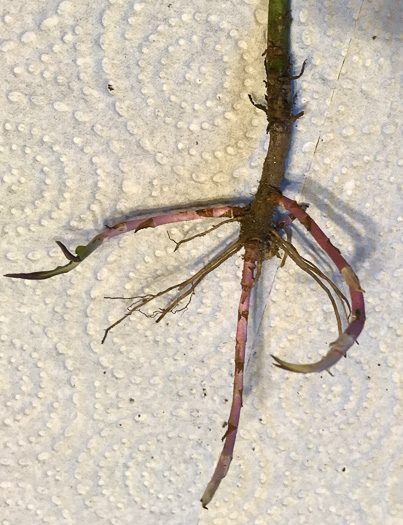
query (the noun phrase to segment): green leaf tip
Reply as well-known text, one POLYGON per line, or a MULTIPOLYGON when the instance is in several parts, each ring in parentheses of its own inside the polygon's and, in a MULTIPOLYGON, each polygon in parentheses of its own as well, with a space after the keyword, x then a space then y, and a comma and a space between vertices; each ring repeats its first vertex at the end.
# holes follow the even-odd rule
POLYGON ((33 280, 43 280, 48 279, 57 275, 67 273, 76 267, 83 260, 78 256, 76 256, 71 253, 62 242, 56 240, 56 243, 59 247, 63 253, 66 258, 70 261, 67 265, 59 266, 52 270, 27 273, 12 273, 3 275, 6 277, 22 279, 33 280))
POLYGON ((42 280, 50 278, 70 271, 76 267, 80 262, 71 261, 67 265, 63 266, 59 266, 53 270, 28 273, 13 273, 3 275, 6 277, 23 279, 32 280, 42 280))
POLYGON ((52 270, 27 273, 12 273, 3 275, 6 277, 23 279, 34 280, 42 280, 66 273, 72 270, 101 245, 105 237, 102 234, 95 237, 85 246, 78 246, 75 250, 76 255, 72 254, 62 242, 56 241, 57 244, 65 256, 69 261, 69 263, 63 266, 59 266, 52 270))

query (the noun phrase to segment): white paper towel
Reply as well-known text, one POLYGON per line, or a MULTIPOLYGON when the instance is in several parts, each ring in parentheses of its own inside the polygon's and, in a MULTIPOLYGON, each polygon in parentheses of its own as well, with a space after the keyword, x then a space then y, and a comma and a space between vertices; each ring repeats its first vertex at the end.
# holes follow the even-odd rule
MULTIPOLYGON (((306 72, 297 83, 297 106, 306 112, 296 125, 285 188, 287 195, 310 203, 310 212, 355 269, 366 292, 368 323, 357 345, 330 375, 299 376, 273 368, 270 353, 291 361, 315 360, 336 336, 336 324, 325 293, 289 262, 279 271, 277 261, 268 261, 254 298, 243 413, 233 464, 207 512, 198 502, 217 461, 230 406, 241 256, 231 259, 204 280, 186 311, 166 317, 159 325, 138 313, 114 330, 102 346, 103 329, 124 313, 128 302, 103 300, 104 295, 134 295, 167 287, 196 271, 236 235, 237 228, 230 224, 175 251, 167 232, 176 240, 201 232, 217 222, 208 220, 128 234, 107 243, 71 273, 41 282, 2 279, 1 309, 0 524, 5 525, 47 524, 176 525, 256 524, 395 525, 403 523, 402 396, 402 187, 399 125, 401 121, 402 9, 400 0, 294 1, 292 47, 295 72, 307 58, 306 72)), ((267 1, 58 1, 12 1, 3 3, 0 16, 1 120, 1 273, 47 269, 66 263, 54 240, 61 240, 71 249, 87 242, 104 227, 133 216, 203 204, 248 202, 257 186, 268 141, 264 114, 250 106, 248 92, 258 100, 264 96, 262 53, 265 47, 267 1)), ((302 232, 294 237, 300 251, 315 258, 337 280, 337 273, 302 232)))

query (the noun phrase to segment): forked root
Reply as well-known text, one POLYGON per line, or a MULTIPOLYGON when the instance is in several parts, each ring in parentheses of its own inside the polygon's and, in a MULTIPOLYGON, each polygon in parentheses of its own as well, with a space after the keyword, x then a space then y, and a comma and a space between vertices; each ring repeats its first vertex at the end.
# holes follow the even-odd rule
MULTIPOLYGON (((342 356, 346 356, 347 351, 357 339, 363 328, 365 321, 365 310, 363 292, 358 279, 350 266, 338 250, 304 209, 294 201, 274 192, 271 199, 285 208, 299 220, 336 265, 349 287, 351 302, 351 313, 348 326, 342 333, 340 329, 340 315, 335 311, 339 326, 339 337, 332 343, 326 356, 317 362, 310 364, 293 364, 272 356, 276 362, 275 366, 290 371, 301 373, 321 372, 328 369, 339 361, 342 356)), ((288 250, 288 254, 292 257, 294 253, 288 245, 287 241, 282 240, 282 248, 288 250)), ((313 276, 313 268, 302 268, 313 276)), ((345 296, 340 292, 338 296, 345 304, 345 296)), ((294 260, 301 266, 300 262, 294 260)))
POLYGON ((170 235, 168 231, 168 236, 171 241, 175 243, 175 247, 174 252, 176 252, 182 244, 189 242, 197 238, 203 237, 203 236, 207 235, 213 231, 214 231, 226 224, 236 221, 236 222, 240 222, 241 221, 243 217, 239 216, 241 217, 234 217, 220 222, 220 223, 213 226, 207 230, 194 235, 190 237, 185 238, 179 241, 175 241, 170 235))
MULTIPOLYGON (((157 317, 156 322, 160 322, 169 312, 173 312, 176 306, 180 303, 187 297, 192 295, 200 282, 211 272, 217 268, 225 261, 237 253, 243 245, 238 239, 225 250, 196 273, 186 280, 181 282, 155 294, 148 294, 144 296, 136 297, 137 301, 129 308, 126 314, 112 324, 106 329, 101 343, 103 343, 111 330, 130 316, 137 311, 141 311, 141 308, 153 300, 166 294, 175 289, 181 292, 178 297, 174 299, 164 308, 149 316, 152 317, 157 317)), ((112 297, 107 297, 110 299, 119 299, 112 297)))

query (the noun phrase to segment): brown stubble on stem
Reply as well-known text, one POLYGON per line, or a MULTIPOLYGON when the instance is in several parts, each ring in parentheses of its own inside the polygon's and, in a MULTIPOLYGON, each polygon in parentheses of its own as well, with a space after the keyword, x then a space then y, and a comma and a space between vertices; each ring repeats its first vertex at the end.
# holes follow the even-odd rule
MULTIPOLYGON (((256 105, 266 113, 268 123, 267 131, 270 135, 270 143, 263 167, 261 180, 250 210, 250 216, 241 224, 241 239, 257 238, 269 247, 268 229, 274 228, 274 211, 277 205, 269 199, 272 192, 278 192, 285 173, 286 164, 290 143, 293 124, 304 112, 293 115, 292 81, 289 48, 290 29, 291 23, 290 0, 270 0, 268 12, 268 34, 267 47, 264 53, 266 80, 265 106, 256 105)), ((275 254, 275 250, 268 251, 269 257, 275 254)))

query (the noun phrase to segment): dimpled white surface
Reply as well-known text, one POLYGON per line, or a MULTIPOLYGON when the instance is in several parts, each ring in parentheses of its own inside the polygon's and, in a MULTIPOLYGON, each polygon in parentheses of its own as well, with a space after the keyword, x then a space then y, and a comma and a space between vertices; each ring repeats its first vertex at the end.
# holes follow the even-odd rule
MULTIPOLYGON (((99 344, 105 327, 124 313, 127 302, 104 300, 104 295, 134 295, 167 287, 196 271, 237 234, 232 224, 175 249, 166 232, 176 240, 201 232, 218 221, 206 220, 128 234, 108 242, 73 272, 42 282, 2 279, 0 326, 0 524, 225 525, 265 524, 396 525, 403 523, 402 394, 402 164, 399 129, 401 120, 402 8, 400 0, 294 1, 292 41, 294 71, 307 59, 307 68, 297 84, 296 106, 306 112, 296 125, 285 188, 287 195, 310 203, 310 212, 352 264, 366 292, 368 322, 359 342, 334 369, 335 378, 325 374, 302 376, 273 368, 270 353, 290 361, 311 361, 324 354, 337 333, 334 317, 324 292, 289 262, 280 270, 276 260, 266 262, 263 278, 253 296, 243 414, 231 469, 206 512, 198 501, 213 471, 230 405, 241 255, 226 262, 201 284, 188 309, 158 323, 138 313, 114 330, 103 345, 99 344)), ((87 242, 105 226, 131 217, 209 203, 247 202, 256 189, 267 145, 265 114, 250 106, 248 92, 260 102, 264 93, 262 56, 265 46, 266 0, 219 1, 13 1, 3 2, 0 13, 1 127, 1 273, 49 269, 66 262, 54 240, 61 240, 71 249, 87 242)), ((298 249, 314 258, 317 252, 303 232, 294 236, 298 249)), ((325 256, 316 255, 316 261, 341 283, 325 256)))

